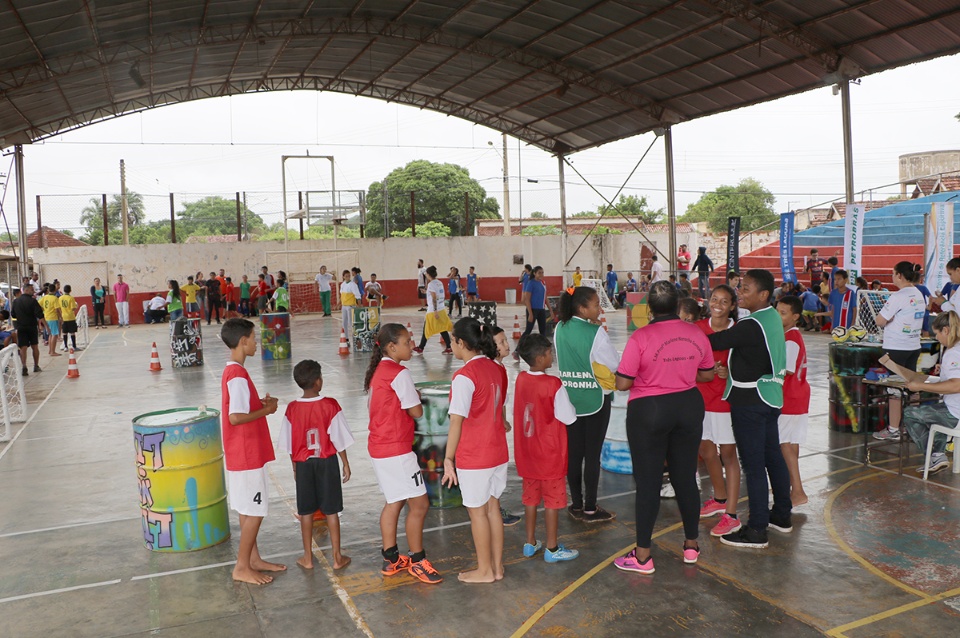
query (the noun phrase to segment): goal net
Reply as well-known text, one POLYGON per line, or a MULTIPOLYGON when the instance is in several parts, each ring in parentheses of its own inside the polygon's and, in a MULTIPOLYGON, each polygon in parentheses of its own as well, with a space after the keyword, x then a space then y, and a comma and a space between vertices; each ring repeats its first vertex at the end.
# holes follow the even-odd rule
POLYGON ((892 293, 887 291, 858 290, 856 302, 857 304, 857 322, 866 329, 868 336, 878 337, 882 336, 883 329, 879 327, 876 321, 877 316, 892 293))
POLYGON ((3 428, 0 432, 0 441, 10 441, 12 434, 12 423, 26 421, 26 400, 23 379, 20 371, 21 365, 19 347, 14 343, 0 350, 0 370, 2 370, 2 393, 0 393, 0 406, 2 406, 3 428))
POLYGON ((594 288, 597 292, 600 300, 600 306, 605 311, 613 311, 614 307, 611 301, 606 294, 603 280, 597 279, 587 279, 585 278, 581 280, 581 286, 594 288))
POLYGON ((265 253, 265 263, 273 275, 282 269, 287 275, 288 287, 290 295, 291 312, 295 314, 323 312, 315 278, 321 266, 326 265, 328 274, 333 276, 331 283, 334 289, 331 300, 334 306, 338 306, 337 283, 341 280, 340 271, 359 265, 359 250, 305 250, 269 251, 265 253))

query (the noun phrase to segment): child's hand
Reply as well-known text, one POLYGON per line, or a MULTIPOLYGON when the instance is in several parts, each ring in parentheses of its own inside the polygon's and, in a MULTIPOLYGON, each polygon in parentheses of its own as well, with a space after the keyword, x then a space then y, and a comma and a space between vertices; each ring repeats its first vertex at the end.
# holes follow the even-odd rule
POLYGON ((715 369, 716 376, 721 379, 727 379, 728 375, 728 367, 718 363, 715 369))
POLYGON ((441 481, 442 486, 451 487, 458 484, 458 479, 453 460, 449 459, 444 459, 444 475, 441 481))
POLYGON ((267 410, 267 414, 272 414, 276 412, 278 407, 278 402, 277 398, 270 396, 268 392, 261 400, 265 409, 267 410))
POLYGON ((504 423, 505 432, 510 432, 512 429, 510 422, 505 420, 504 423))
POLYGON ((343 479, 342 482, 345 484, 350 480, 351 476, 351 471, 349 463, 344 462, 342 471, 343 475, 343 479))

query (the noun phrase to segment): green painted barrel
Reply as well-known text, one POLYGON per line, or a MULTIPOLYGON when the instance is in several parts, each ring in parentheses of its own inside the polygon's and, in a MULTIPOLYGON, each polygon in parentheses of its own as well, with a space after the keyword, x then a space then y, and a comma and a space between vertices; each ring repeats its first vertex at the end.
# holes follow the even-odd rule
POLYGON ((418 458, 431 506, 439 508, 451 508, 463 505, 459 486, 447 487, 442 486, 443 466, 450 424, 448 415, 449 403, 450 382, 421 382, 415 384, 421 395, 421 402, 423 406, 423 415, 417 420, 414 444, 414 450, 418 458))
POLYGON ((143 536, 143 542, 148 549, 159 552, 183 552, 203 549, 227 540, 230 536, 219 410, 197 408, 178 408, 140 415, 133 419, 134 440, 143 536))
POLYGON ((261 331, 261 356, 263 360, 279 360, 291 358, 290 313, 269 313, 260 315, 261 331))

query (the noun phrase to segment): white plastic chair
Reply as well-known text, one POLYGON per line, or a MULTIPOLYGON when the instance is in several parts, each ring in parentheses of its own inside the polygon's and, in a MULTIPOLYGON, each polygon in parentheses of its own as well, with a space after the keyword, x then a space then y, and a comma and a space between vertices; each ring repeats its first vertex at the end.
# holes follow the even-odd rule
POLYGON ((951 427, 935 424, 931 426, 928 438, 924 463, 923 479, 927 481, 935 434, 942 433, 948 437, 948 443, 951 438, 954 440, 953 465, 952 473, 956 474, 960 474, 960 450, 958 444, 960 441, 960 422, 956 425, 951 427))

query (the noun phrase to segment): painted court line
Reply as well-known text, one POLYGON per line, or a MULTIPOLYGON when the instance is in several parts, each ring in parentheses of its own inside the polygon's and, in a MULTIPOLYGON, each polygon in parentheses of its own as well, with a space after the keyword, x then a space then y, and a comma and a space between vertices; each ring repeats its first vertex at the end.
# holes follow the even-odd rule
POLYGON ((827 631, 826 635, 837 638, 845 638, 845 632, 850 630, 855 629, 923 607, 932 604, 937 603, 954 596, 960 595, 960 588, 957 588, 923 599, 902 605, 834 628, 827 631))
POLYGON ((57 526, 17 532, 13 532, 0 534, 0 538, 7 538, 19 536, 74 528, 101 524, 105 524, 124 521, 139 520, 139 516, 134 517, 127 517, 75 523, 57 526))
POLYGON ((44 591, 14 596, 0 599, 0 604, 22 600, 38 597, 86 589, 95 588, 117 584, 122 582, 121 578, 109 581, 105 581, 83 585, 44 591))

